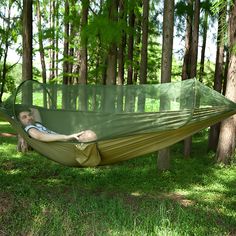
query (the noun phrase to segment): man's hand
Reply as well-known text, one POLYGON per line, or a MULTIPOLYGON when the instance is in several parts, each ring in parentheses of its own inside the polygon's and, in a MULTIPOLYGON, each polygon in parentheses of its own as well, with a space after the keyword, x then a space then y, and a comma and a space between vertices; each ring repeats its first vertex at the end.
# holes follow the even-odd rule
POLYGON ((70 135, 68 136, 72 139, 75 139, 80 142, 89 142, 96 141, 97 139, 97 135, 91 130, 86 130, 84 131, 70 135))
POLYGON ((68 135, 68 140, 73 140, 74 139, 78 141, 80 141, 79 137, 86 132, 84 131, 80 131, 82 132, 71 134, 72 135, 68 135))

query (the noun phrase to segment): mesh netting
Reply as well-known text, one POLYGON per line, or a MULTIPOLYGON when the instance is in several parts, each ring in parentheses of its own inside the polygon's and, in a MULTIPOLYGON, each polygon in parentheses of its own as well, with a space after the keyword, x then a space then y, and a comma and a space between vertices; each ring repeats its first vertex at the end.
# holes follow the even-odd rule
POLYGON ((107 85, 70 85, 42 84, 35 81, 26 81, 19 86, 15 94, 6 101, 5 105, 10 115, 16 115, 17 111, 27 108, 37 108, 41 116, 42 123, 50 129, 56 132, 67 134, 87 129, 93 130, 97 135, 100 140, 140 133, 146 133, 179 128, 187 123, 205 119, 218 113, 227 111, 231 109, 235 109, 235 104, 228 100, 220 94, 202 84, 194 79, 172 83, 152 85, 127 85, 123 86, 107 85))

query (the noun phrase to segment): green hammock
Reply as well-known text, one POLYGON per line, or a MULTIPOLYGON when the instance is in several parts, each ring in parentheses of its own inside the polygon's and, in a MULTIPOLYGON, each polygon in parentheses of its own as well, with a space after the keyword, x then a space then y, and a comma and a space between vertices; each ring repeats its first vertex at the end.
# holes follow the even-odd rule
POLYGON ((107 85, 70 85, 44 84, 34 81, 26 81, 21 84, 13 95, 9 97, 0 109, 0 116, 9 121, 15 130, 37 151, 50 159, 67 166, 93 166, 111 164, 162 149, 179 141, 236 113, 236 104, 194 79, 179 82, 151 85, 127 85, 123 86, 107 85), (58 142, 44 143, 29 137, 17 120, 16 115, 17 111, 24 108, 34 108, 38 110, 43 124, 50 129, 59 133, 68 134, 88 129, 93 130, 97 135, 98 141, 90 143, 66 142, 58 142))

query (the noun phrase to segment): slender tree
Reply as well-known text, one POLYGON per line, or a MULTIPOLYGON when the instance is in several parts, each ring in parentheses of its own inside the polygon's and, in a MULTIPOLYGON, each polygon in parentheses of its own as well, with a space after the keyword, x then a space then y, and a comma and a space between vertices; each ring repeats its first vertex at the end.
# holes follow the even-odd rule
POLYGON ((22 79, 25 80, 31 80, 32 78, 32 4, 33 4, 32 0, 23 0, 23 53, 22 72, 22 79))
MULTIPOLYGON (((23 29, 22 35, 23 43, 23 52, 22 71, 22 80, 32 80, 32 4, 33 4, 32 0, 23 0, 23 25, 22 29, 23 29)), ((26 87, 27 90, 23 90, 23 104, 27 104, 31 105, 32 103, 32 91, 30 87, 26 87)), ((28 151, 29 147, 28 145, 20 135, 18 135, 18 139, 17 150, 20 151, 24 152, 28 151)))
POLYGON ((128 56, 127 54, 128 60, 128 71, 127 80, 127 84, 132 84, 133 82, 133 60, 134 42, 134 31, 135 20, 134 5, 132 4, 130 8, 129 15, 129 28, 128 45, 128 56))
MULTIPOLYGON (((118 85, 122 85, 124 82, 124 66, 125 60, 124 55, 125 55, 126 37, 126 33, 124 29, 122 29, 122 33, 121 40, 119 47, 118 54, 118 74, 117 83, 118 85)), ((125 15, 127 15, 125 7, 125 2, 124 0, 120 0, 119 3, 119 20, 121 24, 122 25, 126 24, 126 20, 127 16, 125 15)))
MULTIPOLYGON (((68 59, 68 80, 69 84, 73 84, 73 78, 74 80, 73 73, 74 62, 75 46, 74 46, 76 31, 76 25, 75 20, 70 20, 69 27, 69 42, 68 59)), ((70 18, 73 16, 77 16, 77 12, 75 9, 75 0, 70 0, 70 9, 71 9, 69 14, 70 18)))
POLYGON ((55 53, 56 35, 56 31, 57 31, 55 22, 57 21, 55 20, 56 14, 56 5, 58 1, 54 1, 50 0, 50 12, 51 12, 49 20, 50 22, 50 29, 52 29, 52 34, 50 40, 50 45, 51 45, 49 50, 49 54, 50 58, 49 57, 50 62, 49 67, 50 68, 49 75, 49 80, 53 80, 55 77, 55 53))
POLYGON ((200 64, 199 77, 199 81, 202 82, 203 80, 204 71, 205 57, 206 43, 207 39, 208 23, 209 13, 208 9, 204 9, 204 16, 202 28, 203 28, 202 39, 202 44, 201 57, 200 64))
MULTIPOLYGON (((139 59, 140 52, 141 52, 140 48, 141 36, 141 17, 139 16, 137 17, 136 18, 136 38, 134 51, 136 60, 134 62, 134 66, 133 71, 134 69, 134 74, 133 79, 134 83, 137 83, 140 70, 139 72, 139 60, 136 59, 139 59)), ((141 1, 140 4, 141 6, 141 1)))
MULTIPOLYGON (((219 6, 218 23, 217 44, 216 62, 215 66, 214 85, 214 89, 220 93, 222 92, 222 84, 224 73, 224 48, 225 30, 226 20, 227 4, 224 3, 219 6)), ((220 123, 218 123, 210 127, 210 129, 208 143, 208 149, 211 150, 216 151, 217 147, 220 129, 220 123)))
MULTIPOLYGON (((236 102, 236 95, 235 91, 236 83, 236 26, 235 28, 236 22, 236 0, 233 0, 230 10, 229 22, 228 26, 229 28, 228 33, 229 31, 229 52, 230 54, 228 71, 227 78, 226 92, 225 96, 232 101, 236 102)), ((236 119, 235 115, 222 121, 220 132, 219 139, 216 156, 218 162, 226 164, 230 163, 234 154, 235 149, 236 119)))
POLYGON ((186 80, 186 79, 190 78, 190 57, 191 59, 190 51, 190 47, 192 40, 192 16, 193 0, 188 0, 188 9, 186 19, 186 26, 185 43, 185 47, 183 64, 182 71, 182 80, 186 80))
POLYGON ((87 73, 88 69, 87 56, 87 36, 82 32, 84 31, 87 24, 88 18, 89 1, 87 0, 83 0, 82 3, 81 23, 81 41, 80 46, 81 44, 80 53, 80 59, 81 59, 79 75, 79 83, 86 84, 87 82, 87 73))
MULTIPOLYGON (((59 4, 60 6, 59 0, 56 1, 55 12, 55 26, 56 30, 55 34, 55 75, 57 79, 59 75, 59 64, 58 66, 59 58, 59 4)), ((51 68, 53 71, 54 67, 51 68)))
POLYGON ((42 30, 41 15, 40 2, 41 1, 37 0, 36 3, 37 20, 38 32, 38 38, 39 46, 40 58, 42 70, 42 77, 43 83, 46 83, 47 75, 46 76, 46 71, 45 56, 43 43, 42 30))
POLYGON ((64 20, 64 43, 63 60, 63 84, 68 84, 69 80, 68 74, 69 66, 69 61, 68 63, 69 57, 69 18, 69 1, 67 0, 65 1, 64 20))
MULTIPOLYGON (((114 38, 110 44, 108 51, 107 60, 106 79, 106 84, 116 84, 117 65, 117 45, 115 41, 115 39, 114 38)), ((117 22, 118 18, 118 0, 108 0, 109 12, 109 18, 111 22, 111 23, 115 24, 117 22)))
POLYGON ((200 0, 195 0, 194 9, 194 13, 192 33, 192 37, 191 54, 191 60, 190 77, 192 78, 196 77, 197 71, 197 64, 198 50, 199 32, 200 11, 200 0))
MULTIPOLYGON (((196 77, 197 71, 197 65, 198 47, 199 29, 200 10, 200 0, 195 0, 194 7, 193 23, 192 30, 192 38, 190 50, 190 56, 191 54, 190 61, 190 78, 192 78, 196 77)), ((189 158, 190 157, 192 142, 192 137, 189 137, 184 140, 184 154, 185 158, 189 158)))
MULTIPOLYGON (((161 81, 162 83, 166 83, 171 81, 172 59, 173 40, 174 18, 174 0, 166 0, 164 3, 163 25, 162 49, 162 54, 161 75, 161 81)), ((170 161, 169 148, 166 148, 159 151, 159 155, 157 161, 157 165, 159 170, 165 170, 169 169, 170 165, 170 161)), ((164 98, 160 100, 161 106, 160 104, 161 108, 165 109, 168 105, 165 98, 164 98)))
POLYGON ((140 73, 140 82, 141 84, 145 84, 147 81, 147 59, 148 53, 147 55, 148 39, 148 34, 149 8, 149 0, 143 0, 143 8, 142 27, 142 45, 141 54, 140 73))

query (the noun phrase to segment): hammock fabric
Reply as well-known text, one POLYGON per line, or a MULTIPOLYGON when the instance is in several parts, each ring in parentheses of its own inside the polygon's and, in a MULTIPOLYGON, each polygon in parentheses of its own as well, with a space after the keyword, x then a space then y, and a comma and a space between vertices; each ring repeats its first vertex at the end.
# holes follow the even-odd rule
POLYGON ((50 159, 67 166, 73 166, 84 167, 111 164, 162 149, 179 141, 236 113, 236 104, 226 98, 220 94, 194 79, 190 79, 180 82, 151 85, 127 85, 123 86, 107 85, 70 85, 44 84, 34 81, 26 81, 21 84, 13 95, 9 97, 0 109, 0 116, 9 121, 19 134, 37 151, 50 159), (26 108, 34 108, 39 111, 43 124, 48 128, 58 133, 69 134, 88 129, 92 130, 97 134, 98 140, 92 143, 58 142, 44 143, 29 137, 17 120, 16 115, 18 111, 26 108))

